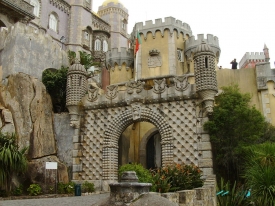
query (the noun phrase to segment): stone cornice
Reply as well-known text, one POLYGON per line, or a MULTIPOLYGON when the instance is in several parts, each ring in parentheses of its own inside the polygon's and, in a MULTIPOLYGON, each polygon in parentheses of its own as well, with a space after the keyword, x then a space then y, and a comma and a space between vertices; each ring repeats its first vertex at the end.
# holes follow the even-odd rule
POLYGON ((33 13, 33 6, 26 2, 22 0, 0 0, 0 6, 1 4, 3 5, 19 14, 21 16, 26 17, 30 19, 34 19, 35 17, 33 13))
POLYGON ((70 14, 70 10, 71 6, 65 1, 63 0, 50 0, 50 3, 62 11, 68 14, 70 14))
POLYGON ((111 27, 110 24, 109 24, 105 21, 92 12, 92 22, 95 28, 96 27, 98 29, 103 30, 109 32, 110 32, 111 27))
POLYGON ((120 86, 116 85, 110 85, 107 89, 106 94, 100 95, 95 91, 91 94, 89 93, 84 97, 83 102, 84 107, 86 110, 93 109, 97 109, 101 108, 112 107, 123 106, 131 104, 135 102, 140 102, 145 104, 149 104, 181 100, 198 99, 194 83, 193 85, 189 84, 188 79, 192 75, 186 75, 182 76, 176 76, 170 79, 173 83, 169 85, 166 84, 166 79, 154 79, 154 85, 150 90, 146 89, 146 82, 140 81, 131 81, 122 85, 123 90, 120 90, 120 86), (90 96, 96 97, 94 101, 88 99, 89 95, 90 96))

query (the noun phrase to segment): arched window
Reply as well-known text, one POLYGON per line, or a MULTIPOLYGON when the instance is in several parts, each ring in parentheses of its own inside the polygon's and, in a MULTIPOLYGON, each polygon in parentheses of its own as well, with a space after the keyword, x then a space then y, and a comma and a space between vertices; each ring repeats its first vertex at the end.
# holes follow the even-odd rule
POLYGON ((37 17, 39 17, 40 11, 40 4, 38 0, 31 0, 30 3, 33 7, 34 6, 33 14, 37 17))
POLYGON ((56 15, 52 13, 51 15, 50 13, 49 20, 49 28, 55 31, 56 32, 57 32, 58 22, 57 16, 56 15))
POLYGON ((96 39, 95 42, 95 46, 94 50, 96 51, 100 51, 101 49, 101 41, 98 39, 96 39))
POLYGON ((106 40, 104 40, 103 43, 103 52, 107 52, 108 50, 108 44, 106 40))

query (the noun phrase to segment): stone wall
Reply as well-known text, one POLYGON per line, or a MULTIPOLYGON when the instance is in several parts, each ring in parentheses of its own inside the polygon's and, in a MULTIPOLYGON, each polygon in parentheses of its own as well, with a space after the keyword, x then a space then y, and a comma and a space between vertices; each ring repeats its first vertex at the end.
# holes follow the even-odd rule
POLYGON ((30 26, 27 26, 19 22, 13 26, 8 28, 8 30, 2 30, 0 33, 0 52, 1 50, 0 60, 3 72, 3 78, 8 76, 17 72, 22 72, 28 74, 41 80, 43 71, 48 68, 52 68, 59 69, 63 65, 68 67, 68 62, 67 53, 62 49, 62 45, 60 45, 47 34, 40 30, 40 31, 30 26))
POLYGON ((71 138, 74 134, 74 130, 70 125, 70 118, 68 113, 66 113, 56 114, 58 113, 54 114, 54 130, 56 139, 57 147, 57 156, 67 167, 71 168, 73 163, 72 158, 73 142, 71 138))

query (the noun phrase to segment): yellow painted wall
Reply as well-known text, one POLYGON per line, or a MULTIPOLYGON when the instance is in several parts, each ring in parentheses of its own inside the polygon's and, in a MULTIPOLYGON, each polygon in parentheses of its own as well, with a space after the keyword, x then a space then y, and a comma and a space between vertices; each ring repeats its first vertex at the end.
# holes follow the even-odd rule
POLYGON ((129 142, 131 144, 127 145, 129 144, 126 145, 129 146, 129 150, 124 149, 123 152, 124 152, 122 155, 122 164, 126 164, 130 162, 140 163, 139 156, 139 151, 140 143, 145 134, 151 129, 155 127, 153 124, 146 122, 137 122, 127 127, 123 134, 129 142))
POLYGON ((275 107, 270 105, 275 105, 275 100, 274 93, 275 95, 274 82, 272 81, 268 81, 270 82, 267 82, 268 91, 266 95, 265 96, 265 100, 264 98, 263 102, 265 105, 266 109, 269 109, 270 111, 271 112, 267 114, 267 119, 268 117, 271 121, 270 123, 273 125, 275 125, 275 107))
POLYGON ((235 70, 229 69, 220 69, 216 71, 217 75, 217 81, 219 90, 220 88, 224 86, 228 86, 236 84, 238 84, 241 92, 244 93, 248 93, 252 95, 251 104, 251 105, 255 105, 256 109, 257 109, 263 113, 261 100, 259 96, 259 94, 257 90, 257 86, 255 68, 251 68, 247 69, 239 69, 235 70))
POLYGON ((120 68, 119 69, 119 65, 116 64, 114 68, 114 72, 111 68, 110 71, 110 84, 115 84, 123 82, 127 82, 133 78, 133 75, 132 70, 130 67, 127 72, 126 68, 126 64, 124 62, 120 68))
MULTIPOLYGON (((183 59, 184 57, 184 35, 181 33, 177 34, 179 33, 176 31, 174 31, 174 39, 176 46, 176 56, 177 54, 177 49, 181 49, 183 53, 183 59)), ((177 70, 176 71, 176 75, 182 75, 184 72, 184 62, 182 62, 178 61, 177 55, 176 57, 176 66, 177 70)))
POLYGON ((143 33, 142 35, 141 33, 142 45, 142 53, 141 51, 142 59, 142 65, 141 78, 146 78, 160 76, 169 74, 168 47, 168 39, 170 35, 169 30, 165 30, 164 32, 164 36, 163 38, 160 31, 155 32, 155 37, 154 39, 152 33, 148 33, 147 35, 147 39, 145 41, 143 33), (151 49, 156 49, 160 51, 160 55, 162 60, 162 65, 161 67, 149 68, 148 65, 149 50, 153 50, 151 49))

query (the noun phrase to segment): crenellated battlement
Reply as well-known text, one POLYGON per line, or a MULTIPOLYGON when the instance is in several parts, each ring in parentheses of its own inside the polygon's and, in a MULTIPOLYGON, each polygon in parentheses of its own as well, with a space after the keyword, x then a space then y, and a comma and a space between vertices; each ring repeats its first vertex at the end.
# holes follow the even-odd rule
POLYGON ((120 52, 118 48, 114 48, 106 52, 106 58, 107 66, 110 67, 108 66, 114 67, 115 64, 117 64, 121 66, 125 62, 128 67, 132 65, 134 60, 134 55, 133 50, 125 48, 126 47, 121 47, 120 50, 120 52))
POLYGON ((157 31, 161 31, 162 36, 164 36, 164 31, 165 29, 169 29, 170 30, 170 34, 172 35, 174 30, 178 31, 178 37, 181 32, 184 36, 186 35, 190 36, 192 35, 192 31, 189 25, 190 24, 184 23, 180 20, 177 20, 173 17, 165 17, 163 22, 161 18, 157 19, 155 19, 155 23, 151 20, 145 22, 145 24, 142 23, 144 22, 140 22, 136 24, 133 30, 134 34, 136 34, 136 31, 139 30, 139 32, 143 34, 145 39, 147 38, 147 33, 150 32, 154 35, 152 36, 155 37, 156 30, 157 31))
POLYGON ((204 34, 198 34, 196 40, 195 36, 191 36, 190 38, 185 41, 185 49, 184 51, 186 56, 190 57, 191 53, 194 52, 198 45, 199 45, 204 41, 211 46, 211 47, 213 51, 217 56, 218 53, 218 58, 221 51, 219 45, 219 41, 218 37, 211 34, 207 34, 207 38, 204 38, 204 34))
POLYGON ((246 52, 239 63, 240 68, 243 68, 245 65, 246 64, 250 61, 260 62, 264 62, 265 61, 265 57, 264 52, 246 52))

